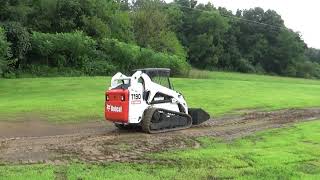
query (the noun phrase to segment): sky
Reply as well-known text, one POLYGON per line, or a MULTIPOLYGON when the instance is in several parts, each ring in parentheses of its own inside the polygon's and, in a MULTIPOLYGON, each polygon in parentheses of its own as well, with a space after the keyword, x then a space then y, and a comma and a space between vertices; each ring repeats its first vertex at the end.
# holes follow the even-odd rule
POLYGON ((306 42, 309 47, 320 49, 320 1, 314 0, 253 0, 198 0, 198 3, 205 3, 210 2, 216 7, 224 7, 234 12, 238 9, 247 9, 256 7, 260 7, 266 10, 271 9, 275 10, 279 14, 280 14, 285 23, 287 27, 299 32, 302 36, 302 39, 306 42))

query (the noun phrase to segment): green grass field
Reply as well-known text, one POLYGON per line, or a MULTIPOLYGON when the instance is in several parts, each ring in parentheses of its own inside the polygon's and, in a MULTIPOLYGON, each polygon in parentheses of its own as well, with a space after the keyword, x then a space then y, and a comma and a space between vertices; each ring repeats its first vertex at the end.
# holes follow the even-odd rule
POLYGON ((116 163, 101 165, 93 165, 77 163, 62 166, 42 165, 20 166, 0 166, 0 178, 8 180, 41 179, 53 179, 57 177, 77 180, 78 179, 183 179, 214 179, 216 178, 235 179, 320 179, 320 121, 301 123, 289 128, 278 129, 270 130, 229 142, 224 142, 220 140, 211 138, 199 138, 198 141, 202 144, 201 148, 188 150, 172 151, 159 154, 152 154, 153 158, 169 160, 172 163, 164 164, 133 163, 127 164, 116 163))
MULTIPOLYGON (((111 163, 103 165, 96 165, 74 162, 67 165, 0 165, 0 180, 49 179, 194 179, 236 178, 245 179, 320 179, 320 121, 301 123, 289 128, 270 130, 247 137, 227 142, 217 139, 207 137, 197 139, 201 144, 200 149, 188 149, 147 155, 160 160, 167 160, 171 162, 164 164, 158 163, 154 164, 144 163, 111 163)), ((299 108, 320 106, 320 81, 312 80, 241 74, 237 73, 211 72, 194 72, 193 77, 196 79, 173 78, 175 89, 183 93, 191 107, 202 107, 213 115, 222 115, 228 113, 236 113, 242 109, 263 109, 270 110, 288 108, 299 108)), ((103 119, 104 101, 104 93, 110 82, 110 77, 63 77, 59 78, 0 79, 0 120, 6 121, 36 119, 54 122, 77 122, 103 119)))
MULTIPOLYGON (((183 93, 190 107, 201 107, 208 111, 211 115, 219 116, 228 113, 236 112, 237 110, 254 108, 271 110, 276 109, 320 106, 320 81, 312 80, 266 76, 235 73, 213 72, 202 72, 199 77, 204 77, 207 79, 196 79, 176 78, 172 79, 175 89, 183 93)), ((104 103, 104 93, 110 83, 110 77, 61 77, 57 78, 35 78, 13 79, 0 79, 0 120, 23 120, 32 119, 47 120, 57 122, 73 122, 95 120, 103 119, 104 103)))

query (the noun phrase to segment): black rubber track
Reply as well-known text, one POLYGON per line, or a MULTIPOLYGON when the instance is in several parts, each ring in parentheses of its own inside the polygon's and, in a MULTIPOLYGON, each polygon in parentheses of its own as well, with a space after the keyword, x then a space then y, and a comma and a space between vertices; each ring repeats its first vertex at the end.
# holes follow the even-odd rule
POLYGON ((172 131, 180 130, 190 128, 192 125, 192 119, 190 115, 183 113, 179 112, 171 111, 165 109, 155 108, 149 108, 145 110, 141 125, 142 125, 142 129, 144 132, 152 134, 161 133, 172 131), (182 116, 187 117, 189 122, 188 123, 186 126, 167 129, 152 130, 150 127, 152 123, 153 114, 157 111, 159 111, 159 110, 173 114, 174 114, 177 116, 182 116))

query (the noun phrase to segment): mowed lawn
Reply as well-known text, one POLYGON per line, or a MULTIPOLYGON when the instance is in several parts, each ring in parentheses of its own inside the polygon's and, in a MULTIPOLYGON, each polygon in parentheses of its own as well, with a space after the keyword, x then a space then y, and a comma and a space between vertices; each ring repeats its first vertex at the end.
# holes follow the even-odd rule
MULTIPOLYGON (((175 89, 183 94, 187 101, 190 107, 200 107, 204 109, 214 116, 220 116, 227 113, 233 113, 243 109, 261 109, 270 110, 288 108, 294 108, 313 107, 320 106, 320 81, 314 80, 287 78, 268 76, 252 75, 236 73, 212 72, 206 72, 206 79, 198 79, 176 78, 172 79, 175 89)), ((110 83, 110 77, 60 77, 56 78, 34 78, 12 79, 0 79, 0 120, 4 121, 9 120, 26 120, 31 119, 46 120, 56 122, 72 122, 96 120, 102 120, 104 108, 104 93, 110 83)))
POLYGON ((109 163, 102 165, 97 165, 78 163, 74 162, 66 165, 55 166, 51 165, 31 165, 27 166, 23 165, 0 166, 0 179, 13 180, 36 179, 42 180, 57 178, 74 180, 81 179, 148 179, 230 179, 320 179, 320 121, 300 123, 288 128, 270 130, 243 138, 227 142, 218 139, 208 138, 199 138, 198 140, 201 144, 201 148, 175 151, 170 151, 159 154, 154 154, 148 155, 157 159, 164 160, 168 163, 109 163))

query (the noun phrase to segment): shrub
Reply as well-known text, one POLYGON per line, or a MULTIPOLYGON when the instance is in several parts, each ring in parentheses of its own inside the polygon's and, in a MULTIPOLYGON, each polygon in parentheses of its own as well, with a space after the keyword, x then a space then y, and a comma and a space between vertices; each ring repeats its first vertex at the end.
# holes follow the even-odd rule
POLYGON ((81 68, 84 64, 88 57, 94 56, 95 51, 96 47, 96 42, 91 37, 85 36, 81 31, 77 31, 72 33, 58 33, 54 34, 35 32, 33 33, 31 42, 32 44, 32 53, 36 55, 38 60, 40 60, 40 64, 42 64, 53 67, 66 67, 81 68))
POLYGON ((124 43, 117 40, 109 39, 103 39, 100 45, 100 50, 104 52, 119 69, 124 72, 129 72, 134 69, 140 68, 151 67, 156 67, 169 68, 172 70, 172 74, 177 75, 185 74, 190 70, 190 66, 183 57, 179 57, 174 55, 170 55, 163 53, 156 52, 150 49, 142 48, 138 46, 131 44, 124 43))
POLYGON ((32 66, 26 66, 27 72, 22 70, 21 74, 28 74, 28 72, 35 75, 40 76, 64 75, 68 76, 85 75, 109 75, 115 71, 116 67, 108 60, 108 56, 103 51, 99 51, 96 49, 97 45, 96 41, 90 37, 79 31, 69 33, 59 33, 53 34, 47 33, 33 32, 31 43, 32 43, 32 50, 30 54, 33 58, 31 59, 35 59, 32 66))
POLYGON ((85 66, 84 67, 84 73, 86 73, 88 75, 113 75, 110 73, 114 73, 116 71, 116 67, 109 62, 105 61, 97 60, 99 61, 90 61, 86 62, 85 66))
POLYGON ((254 67, 247 59, 241 58, 238 62, 237 70, 240 72, 246 73, 250 73, 255 72, 255 68, 254 67))
MULTIPOLYGON (((79 31, 71 33, 58 33, 54 34, 34 32, 31 40, 32 46, 32 50, 29 54, 33 66, 24 66, 30 72, 40 76, 48 76, 48 72, 55 74, 59 72, 69 72, 70 68, 76 71, 76 73, 65 73, 73 75, 82 72, 78 74, 94 75, 111 75, 116 71, 121 71, 125 73, 131 72, 133 69, 149 67, 165 67, 171 69, 173 75, 187 74, 191 66, 186 62, 184 57, 180 56, 170 55, 163 53, 156 52, 150 49, 140 47, 136 45, 121 42, 117 40, 104 38, 98 42, 79 31), (52 68, 55 70, 50 70, 47 68, 52 68)), ((21 71, 22 74, 27 72, 25 71, 21 71)))
POLYGON ((73 67, 59 67, 61 68, 55 67, 50 67, 46 65, 28 65, 23 69, 21 69, 17 71, 17 76, 15 77, 48 77, 67 76, 81 76, 86 75, 81 70, 72 68, 73 67))
POLYGON ((301 62, 296 64, 296 76, 304 78, 320 78, 320 65, 317 63, 309 61, 304 61, 306 62, 301 62))

